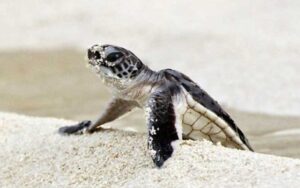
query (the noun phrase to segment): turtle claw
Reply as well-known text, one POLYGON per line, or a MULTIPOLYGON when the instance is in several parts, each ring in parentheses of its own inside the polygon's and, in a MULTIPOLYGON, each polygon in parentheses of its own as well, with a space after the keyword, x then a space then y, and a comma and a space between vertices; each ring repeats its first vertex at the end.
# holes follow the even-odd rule
POLYGON ((60 128, 59 128, 58 132, 61 134, 65 135, 76 134, 82 134, 86 132, 89 132, 87 131, 91 124, 91 121, 87 120, 85 121, 83 121, 75 125, 68 126, 64 126, 60 128))

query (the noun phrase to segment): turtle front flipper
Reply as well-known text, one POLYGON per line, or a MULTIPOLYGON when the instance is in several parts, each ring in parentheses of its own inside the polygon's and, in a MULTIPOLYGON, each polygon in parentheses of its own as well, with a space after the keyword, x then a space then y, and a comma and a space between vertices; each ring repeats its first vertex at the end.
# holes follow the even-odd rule
POLYGON ((179 139, 178 134, 175 126, 176 118, 171 95, 169 92, 157 92, 151 95, 146 108, 146 112, 148 131, 148 149, 150 150, 150 154, 154 162, 157 167, 161 167, 167 159, 171 156, 173 152, 173 148, 171 144, 174 141, 179 139))
POLYGON ((74 125, 66 126, 59 128, 58 132, 61 134, 81 134, 91 125, 91 121, 87 120, 74 125))
POLYGON ((107 108, 102 114, 95 122, 87 121, 83 121, 75 125, 61 127, 58 131, 61 134, 81 134, 85 132, 91 133, 102 129, 99 127, 104 124, 112 121, 131 111, 134 108, 138 106, 138 104, 137 103, 133 101, 129 101, 118 98, 114 98, 109 104, 107 108))

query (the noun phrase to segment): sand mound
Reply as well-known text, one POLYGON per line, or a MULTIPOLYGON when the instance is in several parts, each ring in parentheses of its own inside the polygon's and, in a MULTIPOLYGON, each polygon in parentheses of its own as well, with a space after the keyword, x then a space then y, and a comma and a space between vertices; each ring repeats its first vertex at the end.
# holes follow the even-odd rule
POLYGON ((184 141, 180 143, 174 155, 161 169, 157 169, 153 164, 146 150, 146 135, 119 131, 105 131, 91 135, 69 136, 62 136, 56 133, 57 128, 63 125, 75 123, 70 121, 48 118, 35 118, 6 113, 0 113, 0 143, 1 147, 0 154, 1 165, 0 172, 0 187, 76 187, 180 187, 184 186, 195 187, 211 187, 228 186, 257 187, 300 187, 300 160, 286 158, 241 151, 211 145, 209 141, 184 141))

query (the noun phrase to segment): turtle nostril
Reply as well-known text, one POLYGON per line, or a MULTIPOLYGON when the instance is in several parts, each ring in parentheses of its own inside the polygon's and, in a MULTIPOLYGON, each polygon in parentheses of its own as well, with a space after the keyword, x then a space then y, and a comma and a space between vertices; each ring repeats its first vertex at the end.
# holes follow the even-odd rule
POLYGON ((100 57, 101 57, 99 52, 97 50, 94 54, 95 59, 100 59, 100 57))
POLYGON ((88 49, 88 53, 87 54, 89 59, 100 59, 100 57, 101 57, 99 52, 97 51, 93 52, 92 50, 88 49))

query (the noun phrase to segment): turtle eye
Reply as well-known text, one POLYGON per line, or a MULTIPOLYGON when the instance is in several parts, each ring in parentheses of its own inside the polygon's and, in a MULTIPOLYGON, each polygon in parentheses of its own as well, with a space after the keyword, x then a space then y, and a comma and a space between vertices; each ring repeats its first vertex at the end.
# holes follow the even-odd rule
POLYGON ((106 58, 106 60, 110 62, 114 62, 123 56, 123 54, 119 52, 114 52, 116 53, 110 53, 106 58))

